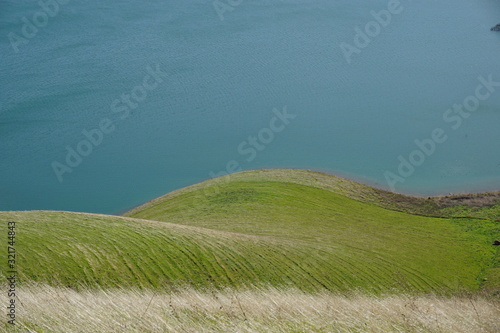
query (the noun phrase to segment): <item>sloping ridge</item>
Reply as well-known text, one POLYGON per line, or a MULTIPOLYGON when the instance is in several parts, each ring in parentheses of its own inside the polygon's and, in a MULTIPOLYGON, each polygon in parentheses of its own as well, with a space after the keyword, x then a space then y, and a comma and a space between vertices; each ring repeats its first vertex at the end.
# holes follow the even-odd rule
POLYGON ((196 191, 196 195, 200 198, 216 191, 219 186, 228 182, 241 181, 271 181, 298 184, 323 189, 363 202, 389 209, 419 215, 439 217, 470 217, 496 220, 500 221, 500 191, 492 192, 426 197, 427 198, 406 195, 375 188, 367 185, 333 175, 315 171, 298 169, 264 169, 240 172, 198 183, 169 193, 137 207, 124 214, 126 216, 131 216, 152 206, 184 194, 196 191))
MULTIPOLYGON (((131 287, 173 289, 187 284, 198 288, 265 286, 293 287, 305 290, 344 290, 361 289, 372 292, 413 291, 453 292, 460 290, 476 290, 482 286, 485 278, 489 289, 498 290, 497 276, 498 250, 490 244, 492 239, 499 236, 498 222, 488 219, 488 214, 498 208, 496 204, 475 211, 482 219, 463 218, 471 212, 462 207, 461 219, 420 216, 387 209, 395 206, 402 210, 433 210, 436 217, 457 206, 440 207, 434 199, 408 198, 382 191, 336 177, 310 171, 277 169, 245 172, 207 181, 173 192, 126 213, 127 217, 65 212, 0 212, 0 222, 16 221, 17 235, 16 246, 21 283, 32 281, 75 287, 131 287), (410 208, 403 208, 390 197, 397 197, 410 208)), ((0 258, 3 266, 7 261, 3 252, 0 258)))

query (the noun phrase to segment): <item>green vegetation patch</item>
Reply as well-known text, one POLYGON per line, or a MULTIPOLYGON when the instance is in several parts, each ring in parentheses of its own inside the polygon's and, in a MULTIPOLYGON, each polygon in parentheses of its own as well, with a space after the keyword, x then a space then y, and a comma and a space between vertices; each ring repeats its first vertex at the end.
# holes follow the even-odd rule
MULTIPOLYGON (((496 219, 462 217, 455 212, 453 217, 432 217, 407 213, 421 208, 418 200, 391 194, 392 202, 382 199, 378 190, 339 178, 313 172, 292 170, 247 172, 209 181, 179 190, 152 201, 126 214, 133 217, 122 217, 79 213, 34 211, 28 212, 0 212, 0 225, 4 225, 7 237, 7 221, 16 221, 16 242, 17 266, 20 285, 33 282, 73 288, 129 288, 174 290, 185 285, 204 290, 227 288, 271 287, 292 288, 307 291, 344 291, 361 290, 373 293, 427 292, 450 293, 479 290, 483 287, 497 293, 500 285, 498 247, 492 246, 492 240, 500 238, 499 223, 496 219), (403 212, 387 208, 399 202, 405 202, 403 212)), ((0 254, 1 275, 7 275, 7 250, 0 254)), ((438 209, 437 201, 423 199, 429 210, 438 209)))

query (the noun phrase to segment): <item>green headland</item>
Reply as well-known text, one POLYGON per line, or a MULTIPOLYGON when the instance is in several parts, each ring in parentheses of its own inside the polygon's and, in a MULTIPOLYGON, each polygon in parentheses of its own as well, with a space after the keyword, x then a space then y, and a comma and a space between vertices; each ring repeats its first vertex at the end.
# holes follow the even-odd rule
MULTIPOLYGON (((483 291, 493 294, 500 292, 500 248, 492 243, 500 237, 500 192, 442 197, 420 198, 391 193, 330 175, 306 170, 273 169, 242 172, 207 181, 178 190, 151 201, 120 216, 48 211, 0 212, 0 219, 5 225, 9 221, 16 221, 19 284, 39 283, 72 288, 130 288, 170 290, 184 285, 202 290, 209 289, 266 287, 291 288, 307 291, 347 291, 358 290, 374 294, 403 292, 448 294, 483 291)), ((5 251, 0 254, 1 265, 5 265, 7 260, 5 251)))

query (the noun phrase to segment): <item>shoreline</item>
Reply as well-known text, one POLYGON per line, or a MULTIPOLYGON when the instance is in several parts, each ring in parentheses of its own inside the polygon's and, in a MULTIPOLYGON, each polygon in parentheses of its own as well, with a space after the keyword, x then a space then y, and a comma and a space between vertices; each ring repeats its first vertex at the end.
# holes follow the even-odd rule
MULTIPOLYGON (((302 170, 308 170, 322 173, 341 178, 375 188, 375 189, 409 197, 424 198, 434 198, 452 196, 465 195, 488 194, 500 192, 500 184, 496 187, 482 187, 482 185, 473 186, 471 190, 450 189, 442 191, 432 191, 428 192, 420 191, 396 191, 394 192, 381 186, 379 182, 366 177, 353 175, 345 172, 323 168, 310 168, 306 169, 296 168, 289 168, 287 169, 302 170)), ((489 181, 485 180, 480 183, 488 183, 489 181)), ((456 185, 459 186, 468 186, 466 185, 456 185)))

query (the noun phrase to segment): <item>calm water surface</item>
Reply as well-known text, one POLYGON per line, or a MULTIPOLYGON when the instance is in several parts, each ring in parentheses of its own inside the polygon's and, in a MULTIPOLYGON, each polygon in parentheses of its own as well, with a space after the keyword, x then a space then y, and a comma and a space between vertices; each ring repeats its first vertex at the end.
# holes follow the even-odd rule
POLYGON ((389 24, 371 35, 369 44, 352 55, 348 64, 340 46, 343 42, 354 46, 355 30, 374 20, 370 12, 387 9, 388 1, 265 0, 243 1, 220 19, 211 1, 175 0, 126 1, 72 1, 49 10, 53 17, 45 16, 36 1, 7 0, 0 3, 0 210, 52 209, 110 213, 118 212, 178 188, 202 181, 226 168, 228 162, 234 160, 244 169, 283 167, 316 169, 339 174, 387 189, 386 171, 398 174, 399 155, 407 159, 417 147, 415 141, 430 138, 433 130, 440 127, 447 138, 408 176, 394 186, 397 192, 424 195, 500 189, 500 85, 465 119, 446 122, 443 118, 447 110, 475 93, 481 76, 500 82, 500 34, 488 30, 500 21, 500 2, 493 0, 401 1, 401 12, 392 16, 389 24), (80 161, 73 156, 72 168, 65 159, 72 149, 89 152, 84 131, 91 132, 103 124, 108 133, 94 136, 92 151, 80 161), (267 131, 274 116, 285 108, 294 118, 283 122, 273 121, 275 132, 267 131), (252 152, 248 137, 260 134, 259 149, 252 152), (37 19, 42 28, 25 27, 30 38, 23 37, 23 25, 37 19), (139 101, 126 105, 121 96, 134 92, 139 101), (53 164, 68 167, 58 180, 53 164), (148 72, 148 66, 163 73, 156 81, 148 72), (15 45, 11 44, 12 34, 25 39, 15 45), (152 90, 136 88, 146 82, 152 90))

